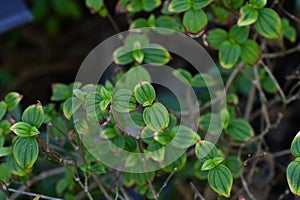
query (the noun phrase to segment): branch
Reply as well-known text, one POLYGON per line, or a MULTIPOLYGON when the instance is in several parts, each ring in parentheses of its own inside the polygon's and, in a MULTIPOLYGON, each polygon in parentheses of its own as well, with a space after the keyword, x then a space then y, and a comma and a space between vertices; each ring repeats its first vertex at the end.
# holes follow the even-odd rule
POLYGON ((290 54, 300 51, 300 45, 299 43, 296 47, 286 50, 274 53, 263 54, 262 57, 263 58, 274 58, 283 57, 290 54))

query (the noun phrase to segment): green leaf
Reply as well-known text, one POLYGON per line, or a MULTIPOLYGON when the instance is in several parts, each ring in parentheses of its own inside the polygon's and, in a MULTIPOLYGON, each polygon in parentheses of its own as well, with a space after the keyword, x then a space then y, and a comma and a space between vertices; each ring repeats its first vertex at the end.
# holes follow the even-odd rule
POLYGON ((169 123, 169 115, 168 111, 165 107, 165 106, 160 103, 157 102, 150 106, 145 108, 143 112, 143 117, 147 127, 153 131, 159 132, 167 127, 169 123))
POLYGON ((132 12, 135 13, 133 12, 138 12, 142 11, 143 7, 142 2, 141 0, 133 0, 128 4, 127 8, 128 12, 132 12))
POLYGON ((212 134, 217 134, 221 133, 223 127, 221 115, 214 114, 208 113, 210 114, 201 115, 199 121, 199 128, 204 131, 206 132, 210 131, 208 132, 212 134), (217 123, 211 123, 212 118, 216 118, 214 119, 218 120, 217 123))
POLYGON ((101 109, 100 103, 101 103, 103 99, 99 93, 97 92, 92 92, 86 96, 85 105, 86 111, 88 116, 94 118, 98 119, 96 120, 101 120, 103 118, 103 114, 104 114, 101 109))
POLYGON ((226 158, 224 162, 225 162, 224 164, 229 168, 233 175, 233 178, 239 178, 240 176, 240 166, 242 166, 242 162, 240 158, 239 158, 237 154, 232 154, 230 155, 226 158))
POLYGON ((192 5, 190 1, 188 0, 172 0, 170 4, 169 5, 168 10, 171 12, 177 12, 177 13, 186 11, 190 9, 192 5))
POLYGON ((192 78, 192 74, 188 71, 184 69, 178 68, 180 69, 177 69, 173 71, 173 75, 182 82, 188 85, 189 85, 192 78))
POLYGON ((208 141, 202 140, 198 142, 195 148, 195 153, 198 159, 204 162, 209 159, 212 159, 218 156, 218 153, 216 148, 214 144, 208 141))
POLYGON ((135 42, 134 45, 132 55, 135 60, 138 64, 141 64, 142 63, 144 58, 144 54, 142 50, 141 49, 141 44, 139 42, 135 42))
POLYGON ((70 89, 67 85, 59 83, 55 84, 53 84, 52 87, 52 93, 53 93, 51 97, 51 100, 54 101, 60 101, 65 100, 72 96, 72 89, 70 89))
POLYGON ((99 11, 104 4, 103 5, 103 0, 86 0, 85 2, 87 7, 94 11, 95 12, 99 11))
POLYGON ((289 187, 292 193, 298 196, 300 196, 300 162, 299 160, 294 160, 296 161, 292 161, 288 166, 286 172, 287 179, 289 187))
POLYGON ((39 102, 38 104, 29 106, 29 107, 24 110, 22 117, 22 121, 23 121, 31 125, 37 127, 35 128, 40 128, 44 120, 44 113, 42 105, 39 102))
POLYGON ((231 119, 229 124, 225 131, 228 136, 237 141, 243 142, 247 141, 252 137, 254 136, 254 132, 250 124, 246 121, 242 119, 231 119))
POLYGON ((220 164, 220 163, 224 161, 224 158, 220 157, 214 157, 216 158, 206 160, 203 164, 201 168, 201 170, 210 170, 214 168, 220 164))
POLYGON ((265 78, 261 80, 261 82, 263 90, 267 92, 267 93, 271 93, 271 94, 276 92, 277 90, 277 88, 272 78, 268 76, 265 76, 265 78))
POLYGON ((165 149, 162 147, 164 146, 159 143, 155 142, 154 143, 150 143, 147 148, 147 150, 151 152, 150 157, 155 161, 160 162, 164 160, 165 149))
POLYGON ((80 167, 82 171, 91 173, 102 174, 106 173, 106 171, 105 166, 101 163, 97 163, 92 165, 91 166, 87 164, 82 164, 80 167))
POLYGON ((69 98, 64 102, 63 107, 63 112, 65 116, 67 119, 71 119, 72 115, 79 109, 83 102, 79 99, 75 97, 70 97, 72 98, 69 98))
POLYGON ((216 19, 216 21, 220 21, 218 22, 222 23, 226 24, 231 16, 231 13, 222 6, 223 7, 216 5, 212 4, 211 6, 210 4, 210 8, 211 8, 216 19))
POLYGON ((244 1, 245 0, 233 0, 235 1, 229 0, 223 0, 224 5, 227 7, 235 9, 239 8, 243 5, 244 1))
POLYGON ((32 167, 36 161, 37 160, 39 151, 38 144, 35 138, 33 137, 29 137, 23 138, 25 137, 21 137, 17 139, 13 145, 13 154, 16 161, 20 166, 22 168, 27 171, 30 171, 32 167))
MULTIPOLYGON (((154 134, 154 137, 153 137, 155 141, 159 142, 160 144, 165 145, 169 144, 172 140, 172 138, 169 133, 168 131, 163 131, 165 132, 159 132, 154 134)), ((146 128, 142 131, 147 130, 148 128, 146 129, 146 128)))
POLYGON ((131 90, 125 89, 119 89, 121 90, 117 90, 113 95, 112 104, 112 108, 118 112, 125 113, 135 109, 137 105, 136 106, 136 101, 133 94, 132 94, 131 90))
POLYGON ((267 3, 267 0, 249 0, 249 4, 252 5, 250 6, 256 9, 260 9, 264 8, 267 3))
POLYGON ((28 174, 28 172, 21 168, 16 161, 13 155, 11 157, 10 155, 7 159, 7 162, 9 166, 11 173, 18 176, 24 176, 28 174))
POLYGON ((297 32, 295 28, 296 27, 291 26, 287 18, 283 18, 282 21, 282 30, 284 37, 286 37, 289 41, 294 42, 296 41, 297 36, 297 32))
POLYGON ((161 0, 142 0, 143 5, 143 9, 144 11, 149 12, 153 10, 161 5, 161 0))
POLYGON ((192 8, 198 10, 196 9, 200 9, 205 7, 210 4, 213 0, 193 0, 192 3, 193 1, 192 8))
POLYGON ((208 87, 213 86, 215 85, 215 81, 211 75, 203 73, 199 74, 196 74, 191 80, 191 85, 194 87, 208 87))
POLYGON ((149 73, 144 67, 140 66, 135 66, 137 67, 133 67, 126 73, 125 82, 128 87, 129 88, 127 89, 134 90, 135 86, 141 81, 146 81, 151 82, 151 77, 149 73))
POLYGON ((31 125, 25 122, 18 122, 14 124, 10 129, 12 131, 18 136, 21 137, 28 137, 36 135, 40 133, 38 129, 34 126, 31 125))
POLYGON ((156 44, 150 44, 143 48, 144 55, 145 55, 144 59, 144 63, 156 65, 163 65, 169 62, 171 57, 169 53, 165 48, 160 45, 156 44))
POLYGON ((240 26, 234 26, 230 29, 229 34, 230 38, 231 38, 236 42, 240 44, 246 42, 246 41, 248 38, 250 30, 250 27, 248 26, 238 27, 240 26))
POLYGON ((137 101, 138 102, 144 106, 144 107, 152 105, 152 104, 156 97, 156 95, 155 91, 153 87, 149 82, 145 81, 141 81, 135 86, 134 90, 134 94, 137 101))
POLYGON ((224 41, 220 47, 219 51, 219 55, 220 63, 223 68, 228 69, 232 68, 236 63, 238 60, 241 53, 241 49, 239 45, 229 41, 224 41))
MULTIPOLYGON (((11 175, 11 171, 9 165, 7 163, 4 163, 0 164, 0 181, 6 183, 8 183, 10 179, 11 175)), ((0 198, 1 200, 1 195, 0 198)), ((5 199, 4 197, 3 199, 5 199)))
POLYGON ((248 5, 243 6, 240 11, 240 16, 238 20, 238 26, 245 26, 250 25, 256 22, 259 16, 259 12, 255 9, 251 7, 251 6, 247 4, 248 5))
POLYGON ((139 18, 137 19, 132 22, 131 21, 130 28, 130 29, 141 28, 145 27, 149 27, 148 21, 146 19, 142 18, 139 18))
POLYGON ((207 170, 203 171, 204 170, 201 170, 204 163, 203 161, 199 160, 197 160, 193 166, 193 170, 195 177, 199 179, 200 180, 207 180, 208 172, 207 170))
POLYGON ((224 196, 228 198, 229 196, 230 198, 231 187, 232 189, 233 180, 232 175, 229 169, 224 165, 221 164, 217 166, 209 171, 208 176, 208 180, 209 184, 213 190, 219 194, 224 196))
POLYGON ((69 187, 69 183, 68 183, 67 179, 62 179, 58 181, 55 188, 56 189, 56 193, 61 194, 69 187))
MULTIPOLYGON (((187 157, 186 153, 183 153, 178 159, 169 165, 163 168, 163 170, 170 173, 174 172, 175 168, 178 172, 179 171, 184 168, 185 164, 186 166, 187 157)), ((172 156, 174 159, 175 155, 172 155, 166 154, 165 157, 170 156, 172 156)), ((176 155, 177 158, 179 156, 177 155, 176 155)), ((168 160, 168 158, 165 159, 168 160)))
POLYGON ((291 150, 292 155, 295 157, 300 157, 300 132, 298 132, 294 139, 293 139, 290 150, 291 150))
POLYGON ((141 127, 145 125, 145 122, 144 122, 142 113, 138 112, 130 112, 129 117, 129 119, 132 125, 136 127, 141 127))
POLYGON ((258 33, 265 37, 269 39, 276 39, 280 37, 281 29, 281 20, 278 14, 273 10, 269 8, 264 8, 259 11, 259 16, 256 22, 255 23, 255 27, 258 33))
POLYGON ((134 62, 134 59, 132 55, 132 49, 130 49, 126 46, 121 46, 123 47, 120 47, 114 51, 113 55, 115 63, 120 65, 124 65, 134 62))
POLYGON ((0 122, 0 136, 2 135, 6 135, 10 133, 10 127, 11 125, 9 121, 5 120, 1 121, 0 122))
POLYGON ((188 127, 184 126, 176 126, 171 129, 170 134, 173 136, 172 145, 177 148, 181 149, 185 149, 195 144, 197 140, 201 139, 200 138, 198 134, 188 127))
POLYGON ((252 40, 248 40, 243 44, 241 46, 241 53, 240 57, 242 61, 246 63, 251 65, 255 65, 259 60, 261 56, 261 51, 256 41, 252 40))
POLYGON ((2 157, 12 154, 12 149, 9 147, 3 147, 1 148, 0 149, 0 157, 2 157))
POLYGON ((187 32, 193 34, 197 34, 199 33, 206 27, 207 23, 207 17, 205 13, 202 9, 198 10, 191 9, 184 13, 183 20, 183 24, 187 32))
POLYGON ((217 28, 218 29, 215 29, 209 32, 207 38, 206 38, 209 43, 210 46, 215 49, 219 49, 222 43, 228 39, 228 34, 225 30, 217 28))
MULTIPOLYGON (((156 21, 156 26, 162 28, 169 29, 177 31, 183 31, 182 29, 181 20, 180 22, 179 18, 167 16, 159 16, 156 21)), ((160 33, 164 33, 168 34, 169 33, 173 33, 173 31, 163 30, 159 30, 160 33)))
POLYGON ((10 111, 14 109, 16 107, 23 97, 23 96, 16 92, 12 92, 8 93, 5 97, 4 100, 7 105, 7 110, 10 111))
POLYGON ((7 109, 7 104, 3 101, 1 101, 0 104, 0 120, 3 120, 1 119, 5 116, 7 109))

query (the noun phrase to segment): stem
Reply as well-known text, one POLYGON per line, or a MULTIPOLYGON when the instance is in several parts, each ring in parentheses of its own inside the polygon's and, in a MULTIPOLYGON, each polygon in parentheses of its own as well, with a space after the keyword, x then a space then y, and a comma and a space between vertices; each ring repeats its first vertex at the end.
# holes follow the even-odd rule
POLYGON ((158 197, 157 192, 156 192, 154 187, 153 186, 150 175, 149 174, 147 168, 148 170, 146 163, 146 159, 144 153, 144 151, 141 144, 140 139, 138 142, 138 146, 140 151, 142 155, 142 159, 144 167, 144 168, 147 172, 146 173, 148 184, 155 200, 158 200, 158 197))

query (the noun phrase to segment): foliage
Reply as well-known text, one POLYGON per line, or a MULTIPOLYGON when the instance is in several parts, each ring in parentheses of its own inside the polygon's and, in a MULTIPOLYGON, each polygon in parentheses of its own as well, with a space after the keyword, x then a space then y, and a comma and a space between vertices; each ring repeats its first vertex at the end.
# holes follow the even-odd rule
MULTIPOLYGON (((244 174, 250 171, 246 166, 248 153, 261 154, 264 136, 277 124, 271 124, 267 110, 267 93, 275 99, 282 101, 283 106, 296 99, 285 95, 269 67, 264 63, 270 63, 267 45, 272 42, 281 49, 285 38, 292 42, 296 42, 297 36, 296 30, 286 17, 278 15, 279 11, 266 0, 214 0, 173 0, 169 1, 153 0, 119 0, 116 5, 116 12, 123 13, 132 20, 128 28, 133 31, 124 39, 123 45, 114 50, 112 57, 115 63, 121 70, 115 75, 101 84, 84 84, 77 82, 69 84, 57 83, 52 85, 51 104, 43 105, 39 102, 28 107, 17 116, 22 95, 16 92, 9 92, 0 103, 0 182, 9 185, 14 179, 26 185, 35 173, 42 168, 47 168, 43 162, 56 166, 61 164, 65 169, 65 174, 59 178, 56 188, 56 195, 66 199, 75 199, 79 187, 89 199, 104 197, 110 199, 120 191, 125 197, 130 188, 147 198, 158 199, 158 195, 164 195, 163 189, 172 176, 181 176, 210 188, 219 196, 229 198, 239 194, 238 187, 243 187, 248 196, 244 174), (163 46, 152 42, 148 37, 148 31, 143 31, 142 27, 151 27, 159 34, 172 34, 172 31, 178 31, 194 38, 201 37, 208 49, 215 50, 218 54, 217 62, 223 79, 226 80, 226 98, 220 94, 220 99, 207 99, 207 89, 216 85, 211 72, 193 73, 183 67, 173 71, 173 76, 186 85, 191 85, 201 103, 201 113, 197 122, 198 128, 194 130, 180 123, 181 116, 162 100, 149 72, 142 64, 150 64, 154 67, 160 67, 171 62, 171 53, 163 46), (98 132, 94 141, 101 140, 112 142, 109 150, 104 146, 92 147, 100 154, 110 150, 119 157, 125 167, 136 167, 140 161, 150 161, 161 165, 161 170, 141 173, 119 172, 116 177, 112 177, 115 172, 95 158, 93 154, 89 152, 81 139, 86 135, 98 132), (253 127, 249 116, 255 103, 263 119, 261 131, 253 127), (178 159, 167 165, 163 164, 170 152, 165 150, 168 145, 172 146, 174 152, 184 150, 178 159), (208 109, 217 101, 224 101, 225 108, 217 112, 208 109), (220 141, 216 144, 203 139, 208 135, 214 135, 221 133, 220 141), (102 193, 91 193, 92 179, 97 183, 102 193), (137 135, 131 135, 126 132, 127 127, 139 131, 137 135), (158 191, 161 178, 170 175, 158 191), (130 156, 122 158, 122 151, 131 152, 130 156), (163 31, 157 31, 154 27, 167 28, 163 31), (216 124, 211 124, 211 118, 217 119, 216 124), (120 127, 120 121, 128 126, 120 127), (144 157, 134 153, 145 153, 144 157), (208 24, 216 28, 208 29, 208 24), (78 115, 85 118, 78 120, 78 115), (250 94, 251 87, 255 92, 250 94)), ((46 18, 46 27, 58 26, 57 17, 80 17, 80 8, 75 0, 49 1, 35 0, 32 4, 37 23, 46 18), (55 14, 48 19, 47 17, 53 10, 55 14)), ((297 158, 288 165, 286 173, 289 187, 294 195, 300 195, 299 179, 300 167, 300 138, 299 133, 292 142, 291 153, 297 158)), ((92 13, 112 19, 103 0, 86 0, 85 4, 92 13)), ((199 188, 195 194, 204 192, 199 188)))

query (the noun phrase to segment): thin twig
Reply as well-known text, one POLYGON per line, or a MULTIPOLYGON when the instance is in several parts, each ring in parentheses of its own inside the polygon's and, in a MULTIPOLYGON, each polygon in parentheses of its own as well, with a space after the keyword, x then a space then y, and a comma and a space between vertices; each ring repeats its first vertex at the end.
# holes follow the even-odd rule
POLYGON ((113 200, 113 199, 108 193, 104 187, 101 181, 97 176, 96 174, 92 174, 92 176, 96 182, 97 182, 98 186, 102 192, 103 194, 107 199, 108 200, 113 200))
MULTIPOLYGON (((30 187, 36 183, 49 177, 57 175, 65 171, 64 167, 59 167, 61 168, 56 168, 52 170, 44 172, 40 174, 39 175, 32 178, 27 182, 27 186, 30 187)), ((13 193, 15 194, 11 195, 10 200, 13 200, 17 198, 21 193, 13 193)), ((26 186, 24 185, 16 189, 21 192, 22 192, 26 190, 26 186)))
POLYGON ((274 58, 283 57, 290 54, 300 51, 300 44, 297 45, 297 46, 290 49, 274 53, 263 54, 262 57, 263 58, 274 58))
POLYGON ((262 61, 259 63, 261 63, 267 73, 270 77, 274 83, 277 89, 278 90, 280 95, 282 99, 283 104, 285 105, 286 103, 286 97, 282 89, 277 80, 274 76, 273 74, 267 65, 262 61))
POLYGON ((8 188, 4 188, 4 190, 15 193, 18 193, 20 196, 20 194, 34 197, 39 197, 44 199, 53 200, 62 200, 61 198, 57 198, 44 195, 34 193, 30 192, 15 190, 17 189, 8 188))
POLYGON ((140 151, 142 155, 142 159, 144 167, 144 168, 146 171, 146 175, 148 183, 149 186, 151 191, 152 191, 153 197, 156 200, 158 200, 158 197, 157 192, 156 192, 151 180, 149 173, 147 169, 148 169, 146 163, 146 159, 144 154, 144 150, 143 149, 140 141, 138 141, 138 146, 140 151))
POLYGON ((172 176, 174 175, 177 170, 177 168, 174 168, 174 171, 171 172, 165 181, 160 189, 157 194, 159 197, 160 194, 167 185, 172 176))
POLYGON ((194 200, 198 199, 197 198, 198 196, 200 200, 205 200, 205 199, 201 194, 199 191, 191 181, 190 183, 191 187, 195 194, 194 196, 194 200))

